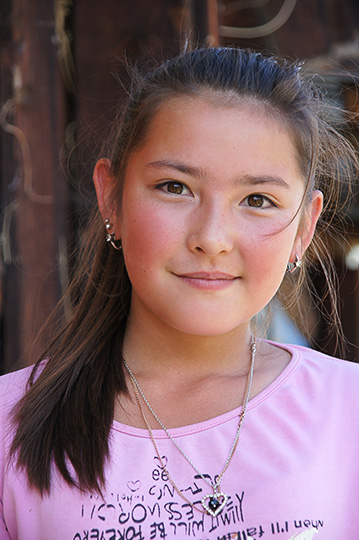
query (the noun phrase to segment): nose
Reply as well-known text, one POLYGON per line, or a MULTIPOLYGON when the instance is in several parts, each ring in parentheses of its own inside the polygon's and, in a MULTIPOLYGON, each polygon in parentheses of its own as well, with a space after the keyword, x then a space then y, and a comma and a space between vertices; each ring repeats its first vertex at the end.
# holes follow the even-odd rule
POLYGON ((230 211, 222 206, 211 203, 211 205, 204 205, 196 209, 191 217, 191 223, 188 238, 188 246, 191 251, 204 253, 210 256, 214 256, 220 253, 229 253, 233 248, 233 226, 231 226, 231 220, 230 211))

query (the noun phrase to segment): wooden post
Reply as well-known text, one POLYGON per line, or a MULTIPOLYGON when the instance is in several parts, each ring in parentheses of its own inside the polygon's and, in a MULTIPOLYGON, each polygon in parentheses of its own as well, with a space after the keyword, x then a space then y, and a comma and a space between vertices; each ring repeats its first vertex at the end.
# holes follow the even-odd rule
POLYGON ((67 187, 59 161, 60 153, 63 142, 66 117, 65 98, 58 67, 53 2, 48 0, 39 0, 32 2, 25 0, 12 0, 13 68, 13 91, 7 102, 8 106, 3 123, 14 149, 13 172, 7 171, 10 177, 4 182, 13 183, 14 190, 11 198, 14 211, 11 217, 12 245, 11 256, 12 270, 16 275, 16 285, 12 279, 13 298, 7 300, 16 306, 17 319, 15 329, 4 324, 4 341, 16 340, 16 346, 5 347, 4 371, 14 366, 17 359, 5 354, 16 350, 25 353, 23 363, 33 363, 42 349, 41 343, 34 351, 34 356, 28 357, 26 352, 30 343, 60 297, 61 287, 58 275, 59 253, 59 241, 65 237, 64 221, 67 187))
POLYGON ((219 46, 218 21, 218 0, 207 0, 208 25, 208 29, 207 40, 212 46, 219 46))
POLYGON ((201 45, 210 45, 214 46, 218 45, 218 13, 217 0, 193 0, 192 4, 193 24, 197 31, 196 44, 201 45))

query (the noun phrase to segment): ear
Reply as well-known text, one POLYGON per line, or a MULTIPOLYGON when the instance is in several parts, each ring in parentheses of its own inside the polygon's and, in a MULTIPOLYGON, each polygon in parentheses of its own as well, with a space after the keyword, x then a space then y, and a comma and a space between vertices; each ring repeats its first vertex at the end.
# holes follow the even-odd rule
POLYGON ((96 164, 94 169, 93 178, 94 185, 95 187, 98 205, 103 219, 109 218, 113 210, 110 203, 111 199, 111 192, 112 192, 115 180, 111 170, 111 165, 110 161, 106 158, 101 158, 96 164))
POLYGON ((307 204, 303 214, 293 246, 291 254, 290 261, 294 260, 297 255, 301 259, 312 240, 317 223, 323 208, 323 196, 322 192, 315 190, 313 193, 311 202, 307 204))

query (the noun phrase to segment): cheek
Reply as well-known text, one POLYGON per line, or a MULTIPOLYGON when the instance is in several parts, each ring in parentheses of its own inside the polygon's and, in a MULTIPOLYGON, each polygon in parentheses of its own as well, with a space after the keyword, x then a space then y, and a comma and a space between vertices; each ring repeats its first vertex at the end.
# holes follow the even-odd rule
POLYGON ((148 208, 143 204, 140 209, 133 208, 124 213, 122 231, 122 238, 123 248, 126 260, 130 263, 142 266, 148 266, 152 260, 154 260, 165 257, 171 250, 171 246, 178 241, 180 230, 180 226, 171 222, 171 215, 166 215, 152 207, 148 208))
POLYGON ((246 261, 245 268, 252 274, 253 280, 257 285, 268 283, 268 281, 275 281, 274 286, 279 285, 285 273, 287 264, 290 259, 296 237, 297 229, 297 224, 293 223, 278 232, 278 228, 270 230, 270 227, 263 227, 249 230, 242 241, 242 257, 246 261))

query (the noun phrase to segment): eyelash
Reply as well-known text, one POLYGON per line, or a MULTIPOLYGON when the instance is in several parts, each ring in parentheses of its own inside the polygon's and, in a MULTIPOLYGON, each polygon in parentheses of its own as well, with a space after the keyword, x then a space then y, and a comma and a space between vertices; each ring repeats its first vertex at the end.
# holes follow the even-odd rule
POLYGON ((255 193, 248 195, 244 200, 250 208, 263 208, 263 207, 267 208, 267 206, 265 206, 265 202, 269 204, 268 208, 271 207, 276 207, 276 206, 272 200, 264 195, 260 193, 255 193), (249 203, 249 199, 252 198, 256 198, 256 197, 262 200, 263 204, 258 206, 256 205, 250 205, 249 203))
MULTIPOLYGON (((187 190, 191 196, 192 194, 190 188, 183 183, 178 181, 166 181, 157 186, 157 188, 171 195, 186 195, 185 191, 187 190), (168 191, 169 186, 177 186, 180 191, 168 191)), ((270 207, 276 207, 276 206, 271 199, 260 193, 252 193, 243 200, 247 202, 248 207, 253 208, 263 208, 265 205, 265 203, 268 203, 270 207), (258 206, 254 205, 250 205, 249 202, 250 198, 256 198, 256 197, 262 200, 263 204, 258 206)))
POLYGON ((191 190, 184 183, 177 181, 166 181, 168 182, 164 182, 157 186, 157 189, 159 189, 171 195, 185 195, 184 191, 188 190, 189 193, 192 194, 191 190), (179 192, 173 191, 172 192, 168 190, 169 186, 177 186, 183 191, 179 192))

